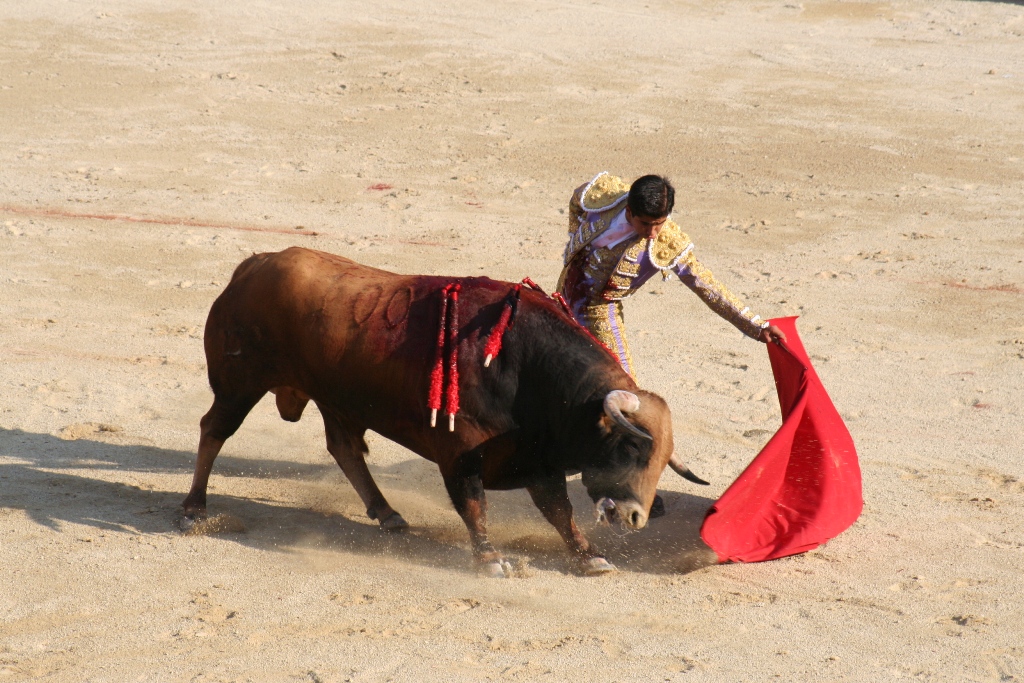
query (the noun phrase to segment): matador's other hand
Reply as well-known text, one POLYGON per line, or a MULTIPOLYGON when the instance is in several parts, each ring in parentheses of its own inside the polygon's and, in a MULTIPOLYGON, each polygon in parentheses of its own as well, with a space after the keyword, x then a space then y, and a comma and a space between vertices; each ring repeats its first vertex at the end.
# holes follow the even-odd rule
POLYGON ((758 340, 764 343, 768 343, 773 342, 777 343, 786 341, 786 337, 783 331, 778 327, 774 325, 771 325, 762 329, 758 337, 758 340))

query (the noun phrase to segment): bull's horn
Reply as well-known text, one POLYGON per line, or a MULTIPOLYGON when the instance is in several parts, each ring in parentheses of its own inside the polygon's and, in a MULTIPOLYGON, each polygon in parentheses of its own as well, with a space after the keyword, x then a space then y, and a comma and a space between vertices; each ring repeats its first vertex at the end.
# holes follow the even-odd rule
POLYGON ((635 394, 622 390, 613 390, 606 395, 603 405, 604 413, 618 426, 636 436, 653 441, 653 437, 630 422, 622 413, 627 412, 636 412, 640 407, 640 400, 635 394))
POLYGON ((709 485, 709 482, 702 480, 690 471, 688 467, 683 463, 681 458, 673 451, 668 464, 679 475, 692 482, 703 485, 709 485))

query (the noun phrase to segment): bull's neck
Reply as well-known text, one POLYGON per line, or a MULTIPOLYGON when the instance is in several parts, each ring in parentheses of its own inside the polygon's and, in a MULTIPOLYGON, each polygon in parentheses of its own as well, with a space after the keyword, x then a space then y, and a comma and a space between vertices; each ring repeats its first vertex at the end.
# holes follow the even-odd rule
POLYGON ((556 410, 560 408, 571 409, 602 399, 612 389, 638 390, 636 384, 612 356, 584 331, 570 324, 563 323, 552 328, 537 330, 539 336, 546 335, 547 343, 539 344, 533 349, 529 360, 544 383, 542 401, 556 410))

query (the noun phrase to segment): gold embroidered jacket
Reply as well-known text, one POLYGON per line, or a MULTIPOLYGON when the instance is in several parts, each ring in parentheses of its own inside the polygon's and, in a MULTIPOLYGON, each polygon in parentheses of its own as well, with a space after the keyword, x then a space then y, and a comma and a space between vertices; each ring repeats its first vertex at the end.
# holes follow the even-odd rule
POLYGON ((616 217, 624 210, 629 187, 623 180, 607 173, 601 173, 588 183, 578 188, 570 200, 568 241, 563 255, 564 265, 557 287, 579 318, 583 308, 621 300, 635 292, 658 271, 666 278, 672 272, 713 310, 748 336, 756 338, 768 323, 753 313, 697 260, 691 240, 670 217, 654 241, 637 236, 608 247, 596 247, 592 243, 610 228, 616 217))

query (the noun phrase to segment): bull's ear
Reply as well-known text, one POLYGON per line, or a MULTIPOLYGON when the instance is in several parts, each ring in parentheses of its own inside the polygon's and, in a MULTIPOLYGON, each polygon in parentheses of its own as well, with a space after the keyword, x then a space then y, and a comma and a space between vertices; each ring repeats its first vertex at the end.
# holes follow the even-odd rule
POLYGON ((598 429, 602 437, 607 437, 611 435, 615 426, 614 420, 607 415, 602 413, 598 421, 598 429))

